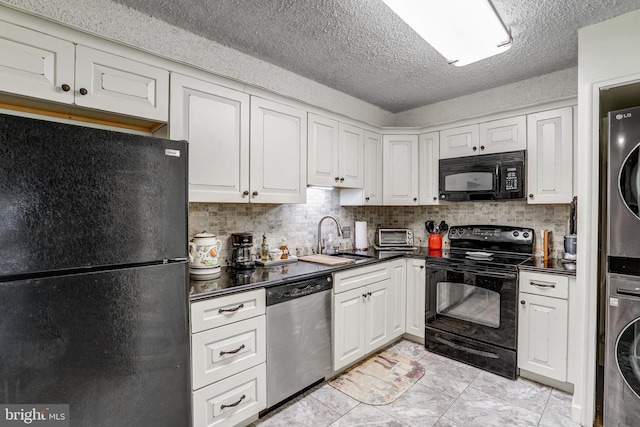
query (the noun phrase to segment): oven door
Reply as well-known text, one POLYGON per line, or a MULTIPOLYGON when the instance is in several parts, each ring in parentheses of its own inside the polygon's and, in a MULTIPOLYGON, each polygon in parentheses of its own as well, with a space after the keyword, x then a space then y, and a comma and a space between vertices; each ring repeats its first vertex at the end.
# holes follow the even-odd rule
POLYGON ((517 340, 517 272, 509 271, 481 271, 474 269, 472 265, 431 265, 427 262, 426 297, 426 327, 515 351, 517 340))

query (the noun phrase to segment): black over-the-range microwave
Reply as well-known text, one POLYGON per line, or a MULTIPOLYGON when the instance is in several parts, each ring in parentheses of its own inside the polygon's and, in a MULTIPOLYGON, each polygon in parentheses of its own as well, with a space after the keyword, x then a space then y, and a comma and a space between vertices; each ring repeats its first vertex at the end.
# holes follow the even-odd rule
POLYGON ((505 200, 525 199, 525 176, 526 172, 525 151, 514 151, 505 153, 481 155, 458 158, 443 159, 439 160, 439 195, 441 201, 505 200))

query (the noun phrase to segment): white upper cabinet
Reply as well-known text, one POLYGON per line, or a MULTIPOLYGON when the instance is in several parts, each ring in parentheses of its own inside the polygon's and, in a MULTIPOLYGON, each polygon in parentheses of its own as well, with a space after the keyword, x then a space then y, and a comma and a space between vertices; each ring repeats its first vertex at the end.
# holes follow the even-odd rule
POLYGON ((189 202, 247 202, 249 198, 249 123, 250 99, 249 95, 208 82, 173 73, 171 77, 170 139, 184 139, 189 141, 189 202))
POLYGON ((383 189, 383 164, 382 157, 383 153, 382 146, 382 138, 380 134, 365 130, 364 133, 364 165, 363 180, 364 184, 362 189, 340 189, 340 204, 344 206, 350 205, 361 206, 376 206, 384 204, 382 195, 383 189))
POLYGON ((66 41, 32 30, 3 22, 0 26, 0 90, 12 94, 84 107, 161 122, 168 121, 169 79, 169 71, 136 61, 66 41))
POLYGON ((309 152, 308 173, 308 184, 313 185, 333 186, 345 188, 362 188, 364 181, 363 177, 364 165, 364 135, 362 129, 324 117, 308 113, 308 148, 309 152))
POLYGON ((339 182, 339 173, 338 169, 339 155, 339 122, 335 120, 309 113, 308 118, 308 184, 313 185, 337 186, 339 182))
POLYGON ((526 116, 517 116, 504 119, 481 123, 479 125, 479 154, 486 154, 525 150, 527 145, 526 124, 526 116))
POLYGON ((418 135, 383 135, 383 205, 418 205, 418 186, 419 176, 418 169, 419 165, 418 156, 418 135))
POLYGON ((164 122, 168 121, 169 79, 168 71, 119 56, 78 45, 76 49, 76 105, 102 110, 164 122))
POLYGON ((307 169, 307 116, 305 112, 296 108, 261 98, 252 96, 251 101, 250 166, 251 202, 268 203, 306 203, 307 169))
POLYGON ((364 131, 357 127, 343 123, 339 123, 339 169, 339 187, 362 188, 364 183, 364 131))
POLYGON ((442 159, 475 155, 479 153, 479 124, 472 124, 474 125, 463 126, 440 131, 440 158, 442 159))
POLYGON ((558 109, 527 115, 527 166, 528 204, 570 203, 573 196, 573 130, 572 107, 567 107, 558 109))
POLYGON ((438 131, 419 135, 419 203, 422 205, 434 205, 439 204, 439 151, 440 145, 438 131))
POLYGON ((0 91, 51 101, 70 104, 74 102, 74 70, 75 48, 73 43, 50 36, 5 22, 0 22, 0 91))

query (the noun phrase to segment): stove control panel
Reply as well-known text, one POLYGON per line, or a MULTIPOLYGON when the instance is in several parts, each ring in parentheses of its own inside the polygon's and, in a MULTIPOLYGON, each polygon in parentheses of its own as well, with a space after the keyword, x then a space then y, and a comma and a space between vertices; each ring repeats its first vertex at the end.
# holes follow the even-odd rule
POLYGON ((472 225, 468 226, 454 226, 450 227, 448 236, 453 245, 464 242, 489 242, 498 244, 502 243, 512 245, 533 245, 535 234, 533 229, 527 228, 508 226, 486 225, 472 225))

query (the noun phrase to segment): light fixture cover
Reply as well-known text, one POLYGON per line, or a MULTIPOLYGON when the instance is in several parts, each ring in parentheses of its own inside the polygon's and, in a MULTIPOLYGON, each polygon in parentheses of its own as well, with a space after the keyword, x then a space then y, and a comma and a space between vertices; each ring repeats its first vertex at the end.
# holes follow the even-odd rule
POLYGON ((489 0, 383 0, 393 11, 453 65, 462 66, 481 60, 505 51, 510 48, 512 39, 510 34, 498 16, 489 0))

